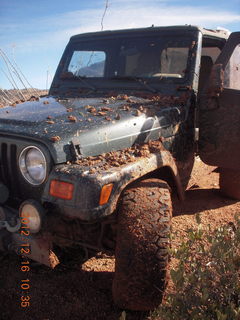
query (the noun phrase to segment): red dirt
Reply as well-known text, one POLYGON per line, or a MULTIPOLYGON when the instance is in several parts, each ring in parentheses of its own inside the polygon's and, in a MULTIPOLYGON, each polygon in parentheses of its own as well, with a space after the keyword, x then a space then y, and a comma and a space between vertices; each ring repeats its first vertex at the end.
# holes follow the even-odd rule
MULTIPOLYGON (((30 308, 26 309, 20 307, 20 298, 22 294, 20 287, 21 282, 25 277, 25 273, 20 271, 21 258, 14 255, 6 255, 0 257, 1 272, 0 279, 0 296, 1 300, 0 311, 0 320, 64 320, 68 319, 73 320, 118 320, 123 312, 113 304, 111 292, 111 286, 114 269, 114 257, 100 254, 84 263, 82 267, 76 256, 70 265, 61 265, 54 270, 50 270, 43 266, 31 265, 31 271, 28 273, 31 286, 29 292, 31 304, 30 308)), ((184 204, 174 198, 174 208, 173 231, 178 237, 174 240, 173 247, 183 240, 186 235, 188 228, 196 226, 195 217, 195 213, 201 213, 203 227, 209 224, 214 228, 234 220, 234 214, 240 211, 240 202, 235 201, 221 196, 218 187, 218 173, 212 171, 216 168, 205 166, 197 157, 184 204)), ((127 312, 126 320, 143 319, 148 319, 148 317, 142 313, 132 312, 127 312)), ((121 320, 125 319, 123 314, 121 320)), ((173 265, 174 261, 170 263, 173 265)))

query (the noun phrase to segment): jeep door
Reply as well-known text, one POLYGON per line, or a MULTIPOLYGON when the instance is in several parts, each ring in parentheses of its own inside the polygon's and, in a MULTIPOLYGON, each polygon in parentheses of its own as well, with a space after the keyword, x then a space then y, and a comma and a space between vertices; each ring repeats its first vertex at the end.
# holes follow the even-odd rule
POLYGON ((231 34, 215 63, 212 68, 210 77, 199 99, 199 154, 202 160, 207 164, 225 168, 240 169, 240 32, 236 32, 231 34))

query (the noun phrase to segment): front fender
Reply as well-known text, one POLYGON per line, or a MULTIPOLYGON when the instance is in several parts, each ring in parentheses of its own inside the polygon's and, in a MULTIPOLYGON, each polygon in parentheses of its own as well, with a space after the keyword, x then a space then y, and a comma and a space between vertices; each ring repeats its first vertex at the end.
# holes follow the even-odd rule
POLYGON ((71 217, 89 221, 98 219, 101 217, 112 214, 116 209, 118 201, 122 191, 132 182, 163 167, 167 167, 170 171, 180 199, 184 199, 184 192, 181 183, 176 164, 170 152, 162 150, 156 153, 151 153, 147 156, 137 158, 137 160, 117 167, 112 166, 105 170, 96 170, 93 174, 91 168, 81 167, 81 165, 74 164, 66 165, 58 165, 52 171, 43 193, 42 202, 50 202, 64 215, 71 217), (72 200, 65 200, 54 197, 49 194, 50 184, 53 179, 71 183, 75 186, 72 200), (111 195, 107 204, 100 206, 99 203, 100 193, 103 186, 112 183, 113 185, 113 189, 111 195))

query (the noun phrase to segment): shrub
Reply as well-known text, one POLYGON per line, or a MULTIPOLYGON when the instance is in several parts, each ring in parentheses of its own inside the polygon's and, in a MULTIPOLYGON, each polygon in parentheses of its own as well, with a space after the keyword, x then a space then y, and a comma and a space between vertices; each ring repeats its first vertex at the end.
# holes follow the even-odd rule
POLYGON ((240 320, 240 219, 236 215, 234 223, 230 223, 213 231, 209 228, 204 231, 201 226, 201 222, 198 215, 198 229, 194 231, 191 228, 188 232, 188 237, 187 241, 182 243, 179 248, 172 252, 173 257, 178 258, 178 264, 176 269, 169 271, 174 285, 174 290, 166 294, 165 302, 152 314, 152 320, 159 317, 163 320, 240 320))

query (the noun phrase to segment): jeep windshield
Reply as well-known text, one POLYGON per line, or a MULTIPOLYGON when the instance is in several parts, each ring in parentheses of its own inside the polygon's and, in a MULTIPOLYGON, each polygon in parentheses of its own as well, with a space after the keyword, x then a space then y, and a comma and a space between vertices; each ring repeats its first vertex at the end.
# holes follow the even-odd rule
POLYGON ((189 38, 170 37, 155 35, 154 37, 144 36, 135 38, 129 37, 110 39, 97 39, 89 41, 80 41, 71 45, 68 57, 61 75, 61 79, 85 79, 87 82, 89 78, 122 79, 127 80, 134 80, 134 78, 146 78, 152 80, 156 78, 171 78, 180 79, 185 77, 187 72, 188 59, 191 42, 189 38))
POLYGON ((194 74, 197 54, 198 30, 184 30, 177 28, 169 30, 155 29, 141 29, 94 33, 73 36, 67 46, 59 65, 51 87, 50 93, 54 95, 75 96, 85 93, 96 92, 100 93, 104 91, 122 92, 125 90, 133 92, 140 91, 162 92, 173 95, 179 85, 186 86, 192 85, 194 74))

